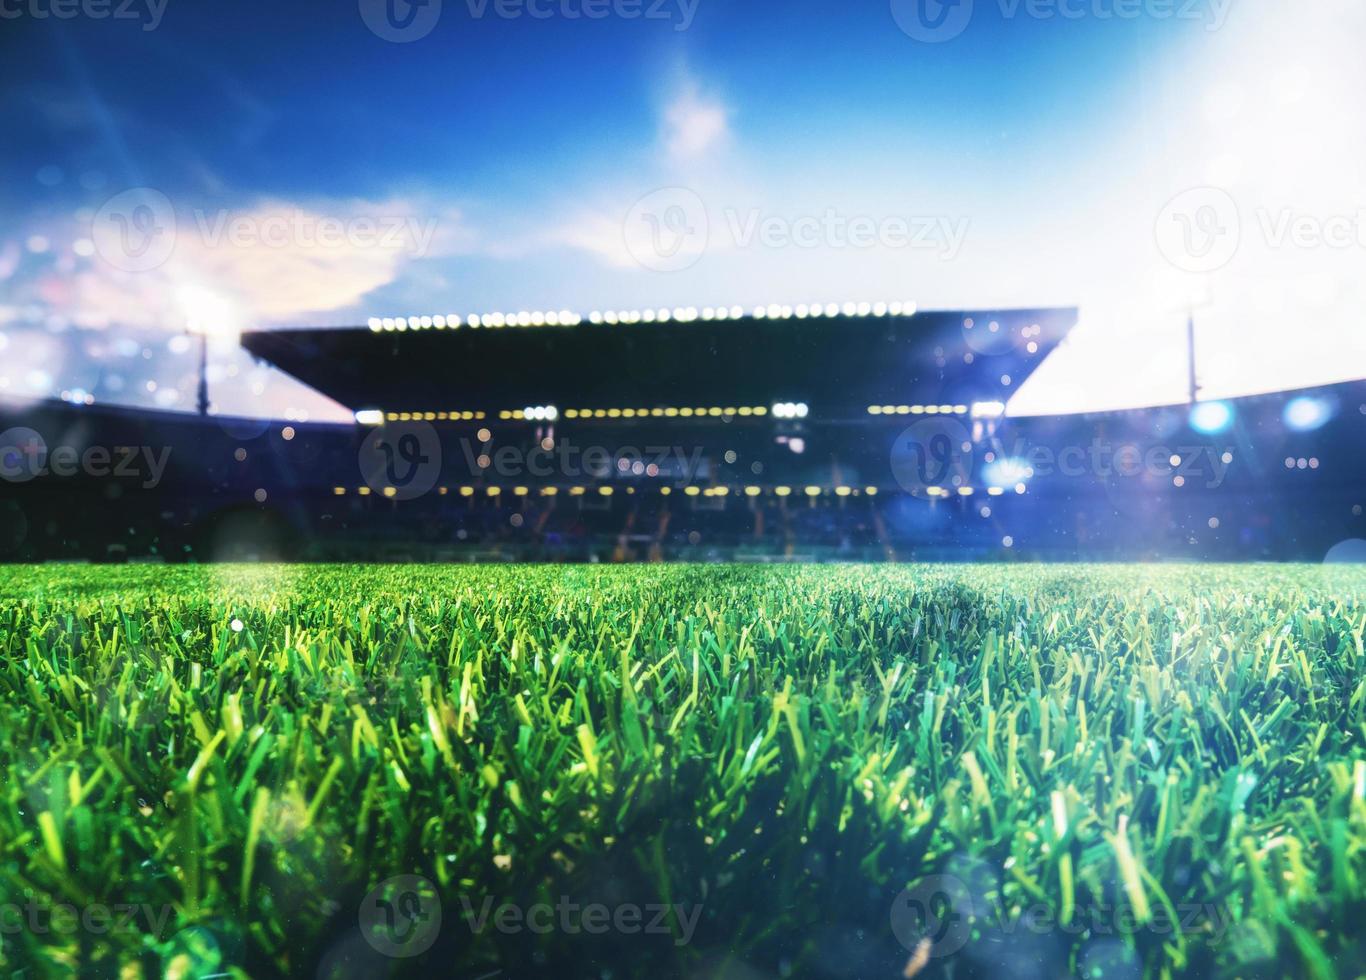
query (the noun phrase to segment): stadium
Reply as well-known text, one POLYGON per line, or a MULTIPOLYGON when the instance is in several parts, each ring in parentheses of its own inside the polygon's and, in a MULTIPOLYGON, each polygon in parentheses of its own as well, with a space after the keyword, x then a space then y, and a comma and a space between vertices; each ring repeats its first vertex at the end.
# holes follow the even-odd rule
POLYGON ((917 312, 913 303, 862 303, 823 307, 502 314, 375 319, 355 329, 248 332, 243 347, 353 410, 354 426, 129 412, 58 403, 6 419, 6 430, 37 430, 37 448, 7 447, 15 511, 8 547, 23 558, 211 560, 228 558, 645 561, 977 560, 987 558, 1233 559, 1318 560, 1366 531, 1361 512, 1366 463, 1353 450, 1366 432, 1366 386, 1359 382, 1228 400, 1070 417, 1013 418, 1008 400, 1076 323, 1076 310, 917 312), (91 447, 143 446, 166 463, 154 482, 58 476, 46 465, 49 443, 83 456, 91 447))
POLYGON ((1366 362, 1362 230, 1366 10, 1350 0, 1256 9, 1219 0, 1122 3, 700 4, 690 0, 174 4, 0 3, 0 53, 10 77, 0 107, 0 603, 0 975, 27 978, 771 980, 1335 980, 1366 972, 1366 362))

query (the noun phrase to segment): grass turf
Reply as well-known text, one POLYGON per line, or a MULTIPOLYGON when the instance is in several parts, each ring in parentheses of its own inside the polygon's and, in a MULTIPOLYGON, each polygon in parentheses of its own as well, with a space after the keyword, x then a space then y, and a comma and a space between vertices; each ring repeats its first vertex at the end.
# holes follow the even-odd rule
POLYGON ((0 968, 113 975, 482 975, 807 977, 977 976, 1355 975, 1366 968, 1366 803, 1365 572, 1304 567, 276 567, 0 569, 0 968), (428 951, 408 959, 387 957, 371 911, 405 896, 371 888, 404 873, 421 876, 441 901, 442 920, 412 918, 428 951), (564 906, 615 914, 602 932, 564 906))

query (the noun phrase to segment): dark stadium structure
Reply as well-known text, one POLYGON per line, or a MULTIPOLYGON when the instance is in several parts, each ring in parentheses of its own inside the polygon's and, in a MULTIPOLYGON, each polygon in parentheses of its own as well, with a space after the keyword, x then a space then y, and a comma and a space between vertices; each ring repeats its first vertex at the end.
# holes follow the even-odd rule
POLYGON ((245 348, 353 410, 356 424, 289 423, 50 403, 0 408, 0 553, 24 559, 597 560, 1179 559, 1360 557, 1366 499, 1366 381, 1188 405, 1058 417, 1014 418, 1005 409, 1011 395, 1073 327, 1075 310, 916 311, 907 304, 852 304, 841 307, 738 309, 377 319, 356 328, 254 332, 243 337, 245 348))

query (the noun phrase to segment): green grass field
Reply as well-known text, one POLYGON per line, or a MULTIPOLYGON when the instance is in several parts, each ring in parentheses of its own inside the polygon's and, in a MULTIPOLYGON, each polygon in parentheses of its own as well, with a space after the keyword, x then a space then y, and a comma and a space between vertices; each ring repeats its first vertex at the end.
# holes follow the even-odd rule
POLYGON ((0 971, 31 976, 383 975, 664 977, 1135 976, 1356 976, 1366 969, 1366 597, 1366 572, 1297 567, 295 567, 16 567, 0 570, 0 971))

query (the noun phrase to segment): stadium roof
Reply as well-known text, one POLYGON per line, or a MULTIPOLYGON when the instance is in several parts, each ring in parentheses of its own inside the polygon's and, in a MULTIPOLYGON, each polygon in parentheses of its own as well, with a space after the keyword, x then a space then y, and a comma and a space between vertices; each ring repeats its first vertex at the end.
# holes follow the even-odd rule
POLYGON ((378 318, 356 327, 257 331, 243 335, 243 347, 353 410, 497 412, 529 405, 588 406, 807 403, 822 415, 861 414, 873 404, 1005 401, 1076 324, 1076 309, 1054 309, 917 312, 912 305, 896 303, 805 308, 767 307, 746 313, 736 308, 548 314, 543 313, 378 318))

